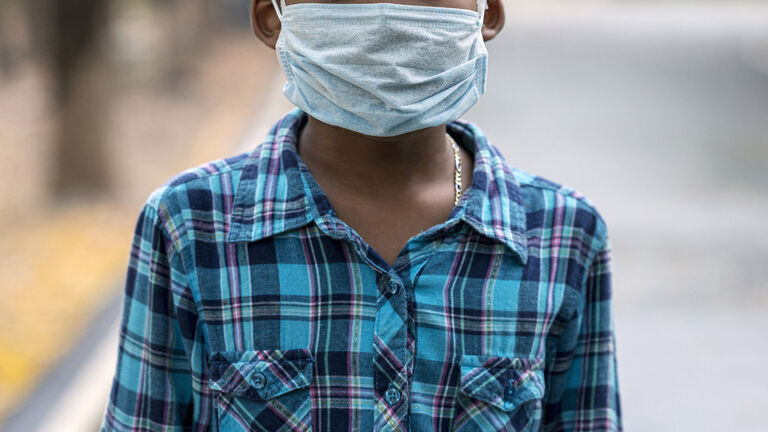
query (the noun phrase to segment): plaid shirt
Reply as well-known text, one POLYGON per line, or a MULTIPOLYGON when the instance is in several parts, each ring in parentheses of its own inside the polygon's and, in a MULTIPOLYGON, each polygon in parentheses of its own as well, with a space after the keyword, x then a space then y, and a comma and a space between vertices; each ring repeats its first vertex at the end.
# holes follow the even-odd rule
POLYGON ((446 221, 410 238, 392 267, 337 215, 296 151, 295 142, 308 116, 296 108, 275 124, 264 142, 250 152, 214 161, 177 175, 151 193, 138 218, 128 266, 116 369, 100 431, 616 431, 622 428, 616 368, 609 247, 606 225, 592 204, 578 192, 510 166, 476 126, 463 120, 449 123, 446 130, 474 156, 472 183, 446 221))

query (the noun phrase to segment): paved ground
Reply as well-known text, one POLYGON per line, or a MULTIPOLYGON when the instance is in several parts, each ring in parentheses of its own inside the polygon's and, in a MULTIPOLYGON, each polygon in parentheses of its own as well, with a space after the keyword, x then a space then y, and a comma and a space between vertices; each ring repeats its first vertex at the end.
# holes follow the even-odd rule
POLYGON ((768 215, 768 100, 768 8, 759 5, 727 10, 719 6, 639 6, 592 9, 588 6, 546 10, 507 9, 507 25, 498 39, 489 43, 489 92, 467 117, 481 125, 512 164, 570 186, 586 194, 606 218, 614 249, 614 282, 620 382, 627 429, 637 431, 768 431, 763 411, 768 405, 768 370, 763 366, 768 350, 768 228, 765 222, 768 215))

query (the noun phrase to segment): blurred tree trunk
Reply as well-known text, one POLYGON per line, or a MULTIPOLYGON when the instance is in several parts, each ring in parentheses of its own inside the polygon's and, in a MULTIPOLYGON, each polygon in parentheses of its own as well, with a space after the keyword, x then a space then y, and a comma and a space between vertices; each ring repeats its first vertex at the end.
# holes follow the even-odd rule
POLYGON ((112 94, 105 65, 100 60, 92 58, 84 58, 78 66, 77 71, 67 78, 67 83, 63 92, 67 95, 58 101, 59 112, 56 125, 57 133, 54 155, 53 189, 56 197, 61 198, 76 195, 104 195, 112 190, 107 141, 109 130, 109 112, 112 94))
POLYGON ((24 21, 24 5, 22 0, 0 0, 0 78, 4 77, 7 78, 22 64, 26 61, 31 48, 30 33, 24 21))
POLYGON ((105 142, 110 96, 108 86, 106 64, 98 49, 107 23, 109 2, 104 0, 27 0, 29 21, 33 28, 34 44, 50 73, 54 99, 54 113, 57 117, 55 128, 53 158, 52 186, 55 197, 62 198, 72 195, 90 195, 108 192, 110 188, 110 182, 105 142))
POLYGON ((0 0, 0 78, 10 75, 14 65, 12 52, 12 49, 9 43, 8 27, 9 21, 8 15, 10 10, 9 2, 2 0, 0 0))
POLYGON ((51 11, 48 7, 52 4, 52 0, 26 0, 24 3, 24 10, 30 33, 32 55, 36 57, 45 57, 50 51, 51 29, 51 11))
POLYGON ((219 0, 160 0, 164 7, 165 21, 169 23, 167 27, 166 46, 166 62, 162 73, 164 86, 172 90, 180 90, 194 67, 193 62, 197 55, 203 51, 205 45, 220 22, 219 0))

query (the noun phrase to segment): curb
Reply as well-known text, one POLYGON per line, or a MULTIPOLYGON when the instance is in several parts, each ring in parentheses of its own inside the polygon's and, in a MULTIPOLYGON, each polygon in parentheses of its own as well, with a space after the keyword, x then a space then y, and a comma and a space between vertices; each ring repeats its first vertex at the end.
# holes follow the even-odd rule
POLYGON ((93 419, 103 413, 104 403, 96 403, 96 399, 106 401, 109 391, 109 383, 113 377, 117 356, 117 343, 122 306, 122 289, 115 289, 119 295, 112 296, 100 311, 96 312, 86 325, 82 335, 71 349, 62 355, 57 365, 45 373, 31 392, 6 419, 1 428, 5 432, 31 432, 64 431, 83 432, 93 428, 93 419))

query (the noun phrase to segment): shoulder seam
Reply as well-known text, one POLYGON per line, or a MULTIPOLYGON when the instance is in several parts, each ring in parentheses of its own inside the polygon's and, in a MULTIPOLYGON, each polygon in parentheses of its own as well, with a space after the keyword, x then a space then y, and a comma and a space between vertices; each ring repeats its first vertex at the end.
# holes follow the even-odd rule
POLYGON ((226 174, 238 169, 242 169, 242 166, 236 168, 232 163, 226 162, 226 166, 220 166, 220 164, 232 159, 241 158, 235 162, 242 164, 250 155, 256 149, 251 149, 234 155, 209 161, 183 170, 177 173, 163 183, 160 187, 167 187, 171 189, 184 185, 192 181, 226 174), (216 172, 209 172, 204 169, 207 167, 215 167, 216 172))
POLYGON ((547 190, 562 196, 571 198, 588 207, 595 216, 605 224, 606 222, 594 203, 587 197, 579 191, 575 189, 520 169, 518 168, 512 167, 513 172, 518 171, 531 177, 531 180, 524 183, 519 182, 521 188, 531 188, 547 190))
POLYGON ((176 242, 168 226, 167 219, 163 213, 168 214, 166 203, 169 193, 172 189, 165 185, 163 185, 152 191, 142 207, 145 209, 149 209, 154 213, 153 217, 159 224, 162 234, 165 238, 165 248, 168 254, 169 263, 172 256, 181 252, 177 247, 176 242), (161 209, 165 209, 164 213, 161 209))

